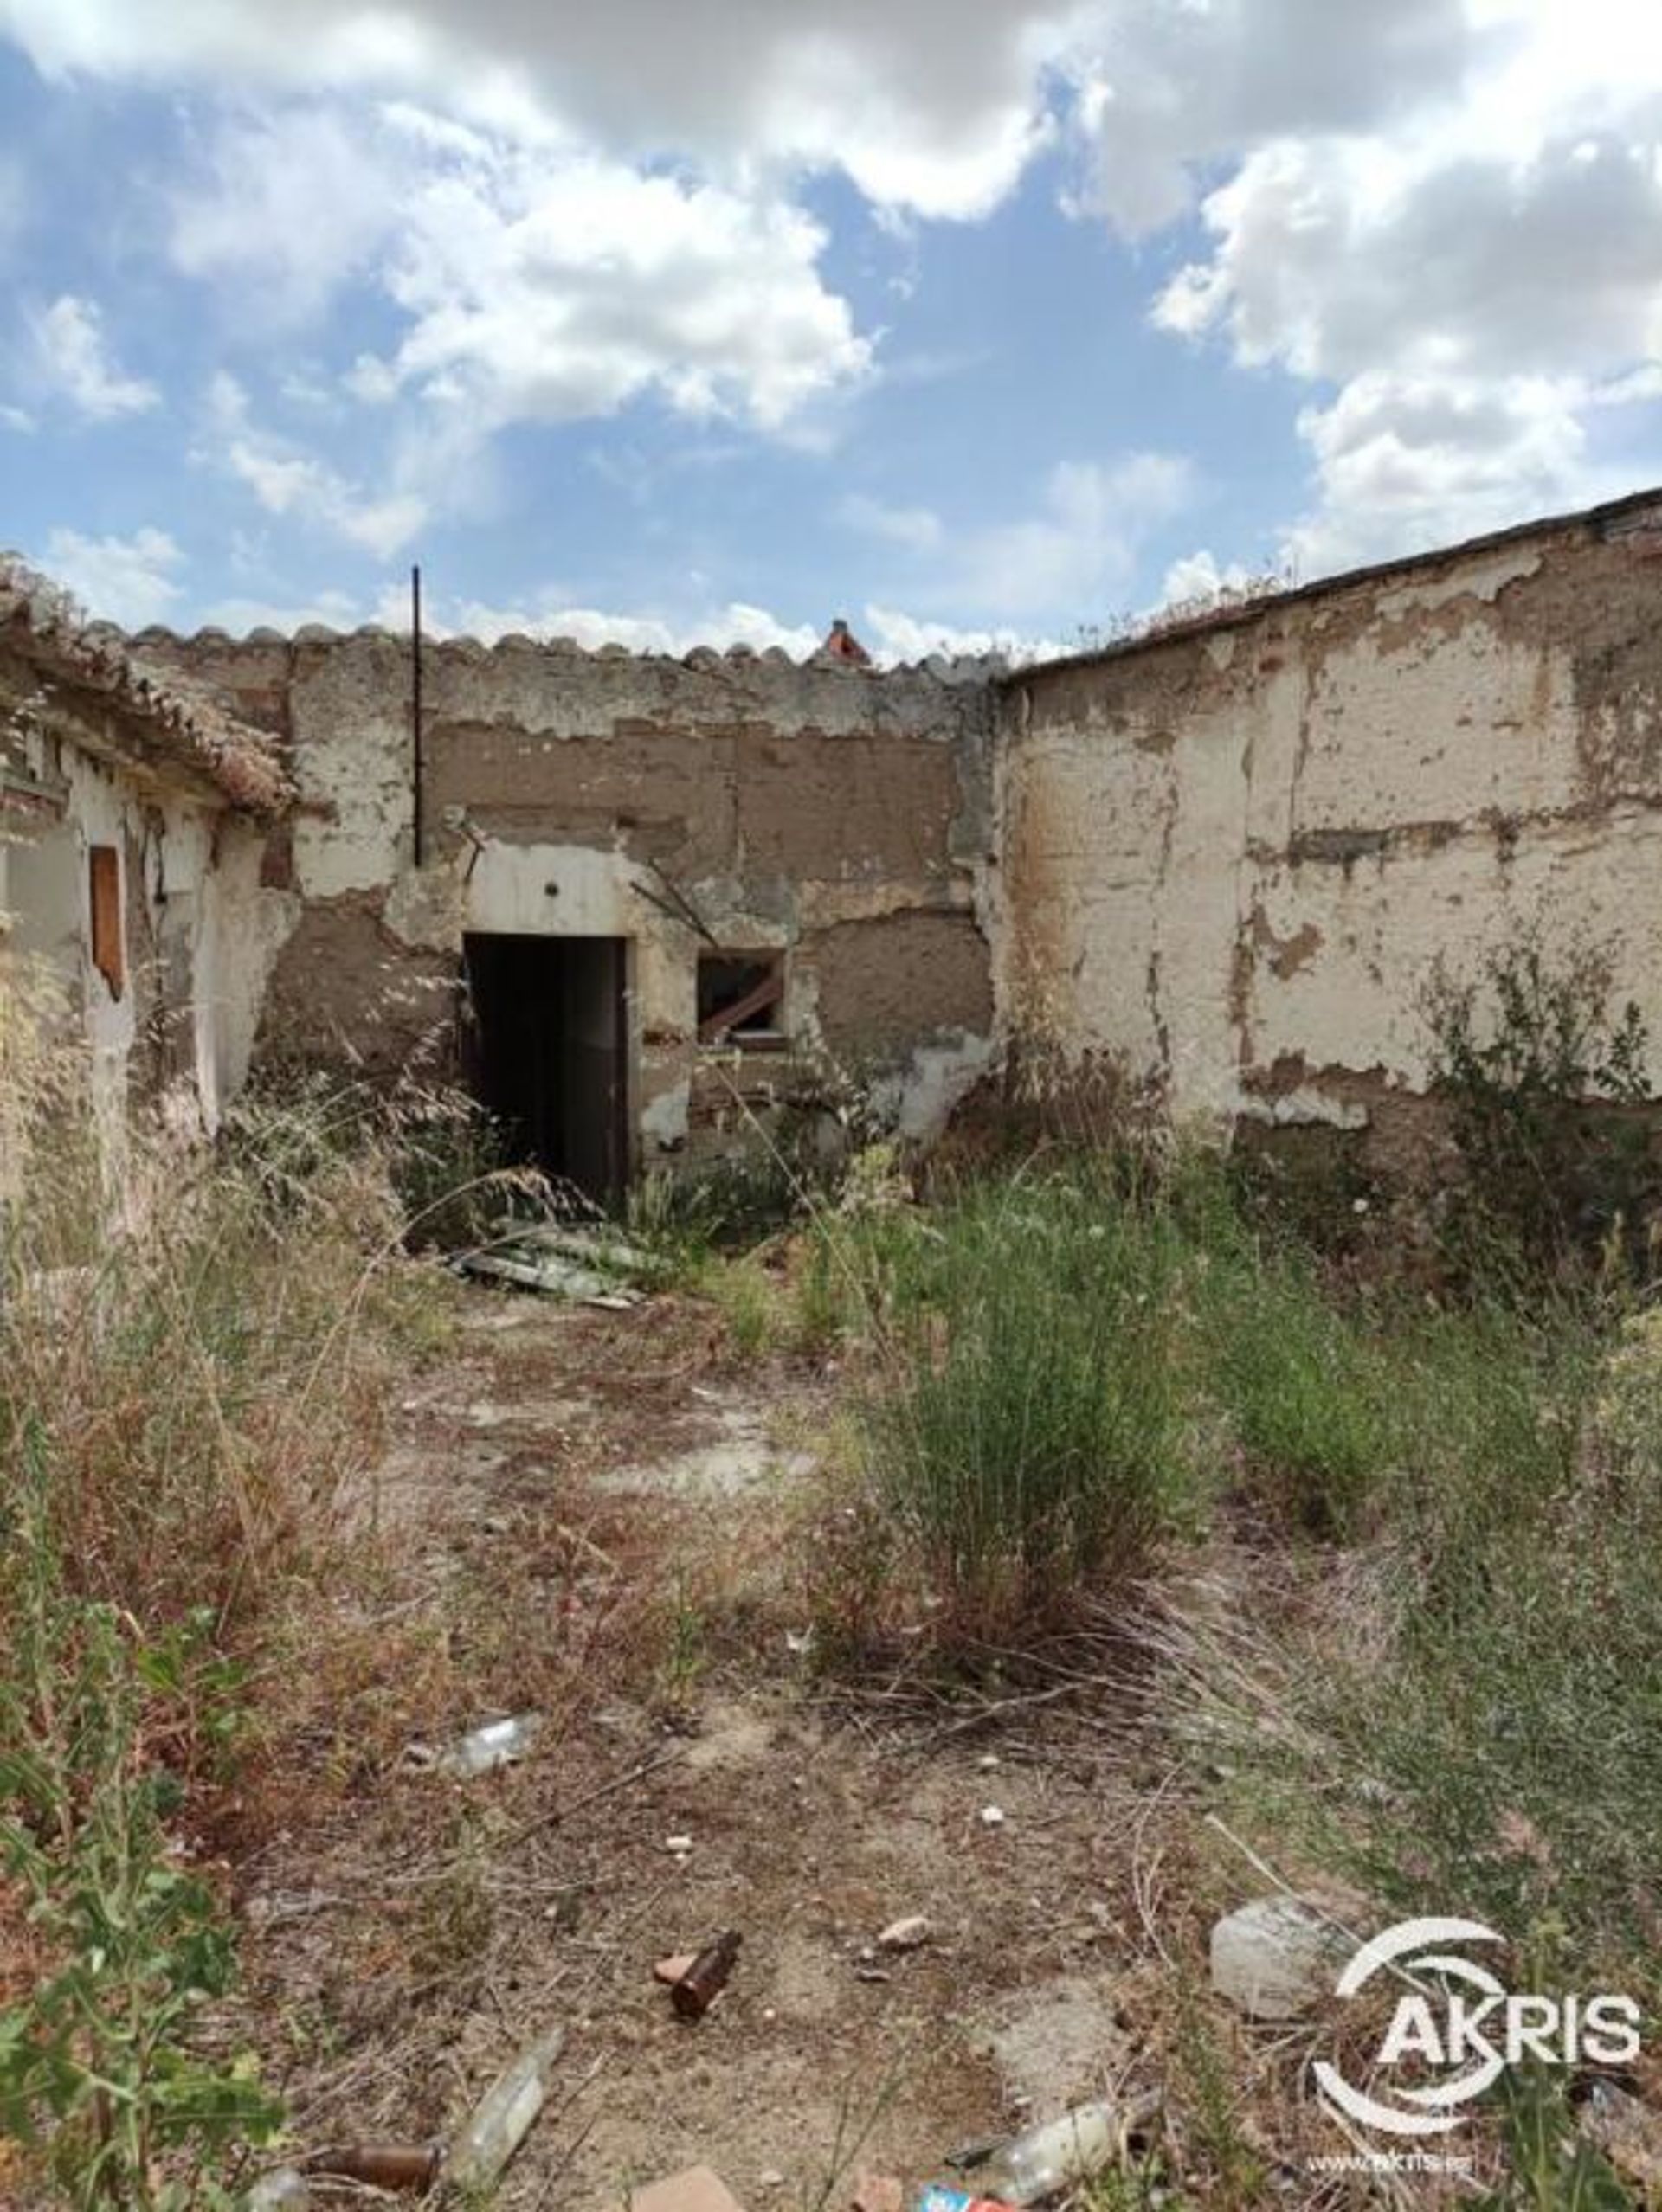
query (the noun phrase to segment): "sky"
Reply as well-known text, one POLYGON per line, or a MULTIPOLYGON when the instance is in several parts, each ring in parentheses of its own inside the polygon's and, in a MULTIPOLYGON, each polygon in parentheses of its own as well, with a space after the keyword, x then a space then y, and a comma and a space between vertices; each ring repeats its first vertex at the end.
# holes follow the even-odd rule
POLYGON ((698 641, 809 651, 838 614, 880 656, 1083 645, 1154 609, 1274 578, 1299 582, 1662 482, 1662 0, 0 0, 0 538, 124 627, 403 623, 418 561, 432 627, 493 637, 512 630, 681 652, 698 641))

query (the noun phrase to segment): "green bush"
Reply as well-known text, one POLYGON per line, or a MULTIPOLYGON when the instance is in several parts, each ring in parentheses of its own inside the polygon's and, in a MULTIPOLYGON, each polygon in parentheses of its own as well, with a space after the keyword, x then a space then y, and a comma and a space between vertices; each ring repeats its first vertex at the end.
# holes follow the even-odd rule
POLYGON ((933 1591, 956 1611, 992 1625, 1064 1614, 1083 1590, 1138 1574, 1161 1536, 1191 1512, 1195 1493, 1182 1380, 1181 1309, 1174 1291, 1182 1245, 1166 1219, 1118 1199, 1088 1176, 1029 1174, 970 1186, 930 1217, 890 1215, 860 1228, 845 1267, 866 1301, 879 1347, 879 1382, 861 1409, 867 1469, 882 1508, 914 1547, 933 1591))
MULTIPOLYGON (((60 1581, 48 1495, 51 1469, 38 1429, 24 1438, 9 1511, 0 1595, 8 1632, 0 1687, 0 1863, 25 1900, 42 1969, 29 1996, 0 2010, 0 2136, 42 2146, 64 2201, 79 2207, 122 2206, 131 2212, 222 2212, 234 2200, 220 2178, 236 2148, 268 2143, 277 2129, 280 2107, 262 2088, 251 2055, 207 2056, 197 2042, 201 2008, 231 1987, 235 1958, 226 1921, 208 1884, 179 1863, 165 1817, 177 1807, 181 1788, 150 1742, 161 1709, 177 1701, 185 1645, 180 1635, 148 1648, 115 1608, 69 1596, 60 1581)), ((210 1667, 208 1725, 226 1736, 238 1725, 229 1670, 210 1667)))
POLYGON ((1475 976, 1458 977, 1440 961, 1422 995, 1421 1011, 1430 1032, 1432 1088, 1446 1103, 1465 1181, 1452 1195, 1446 1231, 1450 1257, 1461 1275, 1511 1270, 1524 1286, 1618 1260, 1629 1273, 1651 1273, 1650 1230, 1659 1193, 1646 1117, 1647 1033, 1636 1004, 1611 1006, 1612 960, 1607 950, 1581 937, 1549 948, 1539 923, 1519 926, 1485 956, 1475 976))

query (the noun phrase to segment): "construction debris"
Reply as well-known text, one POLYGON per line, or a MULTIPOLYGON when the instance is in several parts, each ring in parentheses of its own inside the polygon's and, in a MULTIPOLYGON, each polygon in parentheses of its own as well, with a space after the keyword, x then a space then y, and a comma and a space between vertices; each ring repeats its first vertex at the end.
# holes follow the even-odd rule
POLYGON ((878 1947, 885 1951, 904 1952, 919 1949, 930 1940, 932 1932, 932 1924, 925 1915, 914 1914, 896 1919, 885 1928, 877 1938, 878 1947))
POLYGON ((1254 2020, 1282 2020, 1298 2017, 1332 1992, 1338 1969, 1352 1945, 1317 1907, 1295 1896, 1276 1895, 1254 1900, 1220 1919, 1213 1928, 1210 1943, 1211 1986, 1254 2020))
POLYGON ((626 2202, 619 2202, 614 2212, 744 2212, 721 2177, 707 2166, 699 2165, 640 2189, 631 2191, 626 2202))
POLYGON ((254 2183, 245 2199, 245 2212, 302 2212, 311 2203, 311 2194, 304 2177, 293 2166, 286 2166, 267 2173, 254 2183))
POLYGON ((385 2191, 426 2191, 436 2177, 443 2160, 442 2147, 436 2144, 368 2142, 325 2150, 306 2160, 306 2170, 312 2175, 349 2181, 385 2191))
POLYGON ((499 1223, 490 1240, 458 1256, 454 1264, 463 1274, 496 1280, 574 1302, 621 1309, 640 1303, 645 1294, 637 1285, 662 1277, 665 1264, 658 1257, 623 1239, 603 1225, 576 1227, 552 1223, 526 1223, 510 1220, 499 1223))
MULTIPOLYGON (((1005 2144, 991 2159, 982 2180, 998 2204, 1021 2207, 1039 2203, 1073 2183, 1088 2180, 1123 2156, 1128 2135, 1150 2118, 1159 2101, 1150 2094, 1125 2104, 1106 2098, 1094 2099, 1030 2130, 1005 2144)), ((977 2202, 948 2192, 949 2203, 940 2212, 958 2212, 958 2208, 977 2202)))

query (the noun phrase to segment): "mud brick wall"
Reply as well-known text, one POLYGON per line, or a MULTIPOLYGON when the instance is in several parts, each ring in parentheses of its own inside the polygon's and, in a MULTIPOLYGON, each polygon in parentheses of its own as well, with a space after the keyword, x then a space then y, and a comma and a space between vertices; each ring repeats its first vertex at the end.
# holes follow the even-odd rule
POLYGON ((375 1071, 441 1063, 453 1034, 461 947, 468 931, 623 937, 632 948, 631 1090, 640 1162, 739 1141, 735 1093, 765 1103, 827 1054, 882 1086, 908 1129, 931 1129, 1003 1042, 1038 1037, 1073 1062, 1111 1062, 1185 1114, 1344 1133, 1412 1150, 1427 1070, 1421 993, 1436 957, 1470 968, 1519 920, 1609 942, 1617 994, 1633 997, 1662 1043, 1662 499, 1650 495, 1216 614, 1111 650, 1016 672, 940 662, 886 674, 743 652, 667 660, 517 640, 427 648, 420 865, 415 863, 409 640, 380 632, 138 640, 151 658, 184 666, 287 745, 303 801, 267 847, 262 882, 279 951, 261 1017, 261 1051, 350 1058, 375 1071), (784 959, 787 1053, 714 1054, 698 1040, 698 957, 710 943, 784 959))
POLYGON ((738 651, 670 659, 509 638, 489 650, 472 641, 428 642, 422 656, 422 855, 416 865, 409 640, 372 630, 345 637, 312 629, 294 638, 144 635, 146 656, 186 668, 285 742, 302 798, 297 817, 267 849, 266 882, 295 912, 266 996, 260 1044, 265 1056, 352 1062, 378 1075, 412 1064, 441 1071, 452 1043, 461 948, 467 932, 619 937, 630 942, 633 1109, 641 1163, 743 1141, 733 1093, 776 1097, 828 1059, 885 1087, 905 1127, 930 1128, 987 1061, 994 1024, 989 919, 993 858, 989 694, 982 663, 939 663, 886 673, 738 651), (717 1052, 698 1042, 698 961, 712 944, 785 961, 784 1054, 717 1052))
POLYGON ((1662 1048, 1662 503, 1652 497, 1221 614, 1162 638, 1015 676, 1002 687, 1000 786, 1005 867, 998 991, 1017 1026, 1042 1031, 1072 1058, 1112 1057, 1160 1089, 1177 1110, 1402 1132, 1401 1108, 1426 1082, 1427 1042, 1419 994, 1436 956, 1468 968, 1517 920, 1607 939, 1616 950, 1615 992, 1636 998, 1662 1048))

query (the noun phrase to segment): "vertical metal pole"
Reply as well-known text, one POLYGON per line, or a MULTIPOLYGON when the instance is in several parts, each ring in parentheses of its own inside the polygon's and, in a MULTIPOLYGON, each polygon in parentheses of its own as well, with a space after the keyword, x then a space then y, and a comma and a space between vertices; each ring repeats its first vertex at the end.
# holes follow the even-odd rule
POLYGON ((412 786, 411 789, 413 860, 417 870, 422 865, 424 854, 422 688, 422 581, 420 565, 412 565, 410 573, 412 649, 412 719, 411 739, 412 786))

